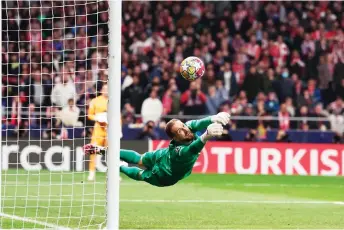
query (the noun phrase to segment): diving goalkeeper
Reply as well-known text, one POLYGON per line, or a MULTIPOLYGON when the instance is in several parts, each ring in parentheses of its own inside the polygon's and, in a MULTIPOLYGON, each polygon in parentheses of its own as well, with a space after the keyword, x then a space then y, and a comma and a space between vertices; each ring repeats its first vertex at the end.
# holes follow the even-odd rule
MULTIPOLYGON (((144 181, 152 185, 160 187, 175 185, 177 182, 191 174, 193 167, 198 158, 201 151, 208 140, 214 137, 220 137, 223 133, 223 125, 229 124, 230 116, 228 113, 222 112, 218 114, 203 119, 190 121, 185 124, 179 120, 173 119, 167 123, 165 130, 167 134, 171 139, 169 147, 146 153, 142 155, 134 151, 122 149, 120 151, 120 159, 126 163, 135 164, 139 166, 145 166, 144 170, 137 167, 129 167, 125 164, 120 165, 120 171, 132 179, 140 181, 144 181), (206 130, 201 136, 196 136, 196 132, 206 130)), ((86 154, 105 154, 107 148, 90 144, 89 144, 83 147, 86 154)))

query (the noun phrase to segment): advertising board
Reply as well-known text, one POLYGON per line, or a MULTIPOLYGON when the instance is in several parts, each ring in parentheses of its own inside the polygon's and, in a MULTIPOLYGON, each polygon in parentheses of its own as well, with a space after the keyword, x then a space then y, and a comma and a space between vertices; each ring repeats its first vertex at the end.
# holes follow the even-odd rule
MULTIPOLYGON (((223 174, 227 173, 238 174, 263 174, 286 175, 327 175, 329 176, 344 175, 344 145, 324 144, 303 144, 281 143, 264 143, 242 142, 208 142, 202 151, 194 167, 193 173, 212 173, 223 174)), ((169 141, 153 141, 150 145, 152 149, 164 148, 168 146, 169 141)))

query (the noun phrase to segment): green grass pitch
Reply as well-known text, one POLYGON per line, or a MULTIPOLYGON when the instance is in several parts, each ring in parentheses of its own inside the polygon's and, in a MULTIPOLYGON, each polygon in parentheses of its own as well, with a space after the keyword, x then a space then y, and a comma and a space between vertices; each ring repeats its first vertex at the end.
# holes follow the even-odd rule
MULTIPOLYGON (((126 178, 121 182, 120 195, 120 228, 125 229, 220 229, 236 229, 240 228, 249 229, 308 229, 312 228, 323 229, 344 229, 344 178, 338 177, 324 177, 233 175, 193 175, 188 178, 174 186, 165 188, 157 188, 141 182, 136 182, 126 178)), ((1 229, 44 228, 44 223, 72 228, 88 229, 96 229, 101 227, 105 219, 105 174, 97 173, 97 183, 86 182, 87 173, 69 172, 29 172, 22 170, 10 170, 2 173, 2 213, 8 215, 26 219, 15 220, 8 216, 0 217, 1 229)))

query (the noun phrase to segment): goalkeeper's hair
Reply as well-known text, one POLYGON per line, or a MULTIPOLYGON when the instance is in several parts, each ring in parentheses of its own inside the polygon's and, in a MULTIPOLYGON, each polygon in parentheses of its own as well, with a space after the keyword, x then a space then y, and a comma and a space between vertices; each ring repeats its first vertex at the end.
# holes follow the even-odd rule
POLYGON ((171 120, 166 124, 165 131, 168 136, 172 139, 173 139, 175 135, 174 134, 172 131, 172 128, 175 122, 179 120, 177 119, 173 119, 171 120))

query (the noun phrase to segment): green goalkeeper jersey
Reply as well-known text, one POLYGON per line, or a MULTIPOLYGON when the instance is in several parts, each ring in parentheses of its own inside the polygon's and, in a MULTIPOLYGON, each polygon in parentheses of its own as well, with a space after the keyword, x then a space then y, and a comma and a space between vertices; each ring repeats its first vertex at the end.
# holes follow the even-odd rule
MULTIPOLYGON (((198 158, 201 151, 205 145, 197 135, 195 135, 195 139, 188 145, 178 143, 173 140, 170 143, 168 148, 160 149, 153 152, 153 154, 155 157, 155 163, 152 169, 152 173, 156 175, 159 179, 159 181, 162 185, 167 186, 172 185, 176 183, 180 180, 190 175, 192 171, 194 165, 198 158)), ((211 124, 211 119, 212 118, 208 117, 200 120, 193 120, 186 123, 186 124, 194 134, 195 132, 206 130, 207 126, 211 124)))

